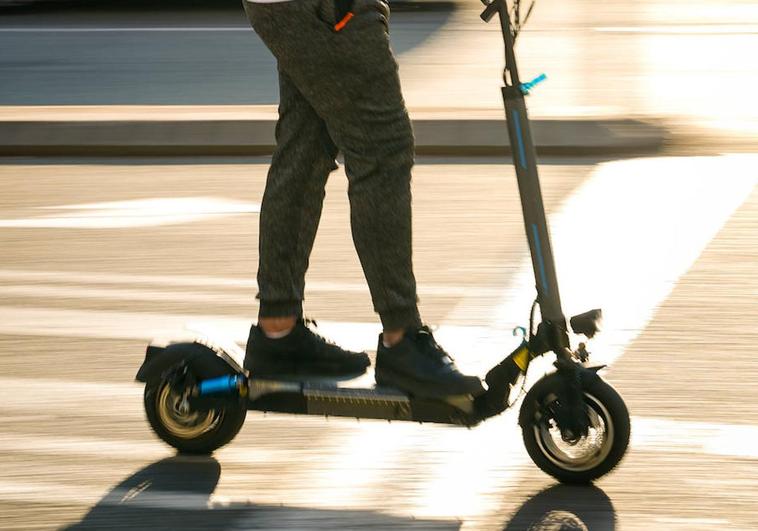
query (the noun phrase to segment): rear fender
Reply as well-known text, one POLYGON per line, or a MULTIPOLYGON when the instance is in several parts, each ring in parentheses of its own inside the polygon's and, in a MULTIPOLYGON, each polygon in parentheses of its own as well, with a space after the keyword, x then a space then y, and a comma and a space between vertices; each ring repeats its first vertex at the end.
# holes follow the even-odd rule
POLYGON ((229 374, 245 374, 243 370, 228 352, 217 346, 199 339, 192 342, 171 343, 167 345, 151 344, 147 347, 145 359, 136 376, 136 380, 145 383, 152 383, 160 380, 167 369, 183 361, 187 363, 195 376, 202 379, 212 378, 229 374))

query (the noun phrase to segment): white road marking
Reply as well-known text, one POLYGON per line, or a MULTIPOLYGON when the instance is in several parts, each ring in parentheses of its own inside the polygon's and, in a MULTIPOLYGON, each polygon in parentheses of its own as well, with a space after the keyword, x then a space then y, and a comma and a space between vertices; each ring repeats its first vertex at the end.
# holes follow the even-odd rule
POLYGON ((42 207, 38 209, 46 211, 55 210, 57 214, 15 219, 0 219, 0 228, 54 228, 77 229, 115 229, 156 226, 194 222, 206 219, 256 213, 261 210, 258 204, 234 200, 208 197, 186 197, 182 198, 160 198, 42 207))
MULTIPOLYGON (((550 216, 551 235, 564 309, 569 315, 597 307, 604 308, 605 329, 598 339, 592 341, 593 362, 610 364, 621 355, 628 344, 639 335, 682 275, 686 273, 704 249, 758 183, 758 157, 726 156, 711 158, 671 158, 641 159, 601 164, 579 190, 569 197, 557 213, 550 216)), ((535 292, 531 260, 526 256, 523 265, 503 294, 500 305, 492 312, 491 322, 473 342, 460 341, 440 342, 455 353, 461 366, 481 374, 509 353, 518 343, 507 331, 517 324, 525 324, 535 292)), ((512 470, 526 462, 525 453, 502 451, 493 455, 469 455, 469 466, 475 466, 478 461, 512 470)), ((473 297, 463 299, 447 318, 460 318, 480 308, 482 302, 473 297)), ((533 361, 528 380, 533 382, 552 369, 550 356, 533 361)), ((456 460, 449 456, 449 461, 433 471, 438 481, 458 475, 456 460)), ((494 514, 498 508, 495 498, 490 506, 480 503, 476 509, 481 513, 494 514)), ((452 501, 446 508, 450 514, 471 514, 452 501)), ((424 488, 434 489, 437 483, 430 480, 424 488)), ((475 444, 492 444, 484 438, 475 444)), ((498 485, 487 487, 496 491, 498 485)))
MULTIPOLYGON (((0 500, 12 503, 52 503, 104 507, 117 506, 123 509, 168 509, 186 511, 206 511, 213 508, 214 503, 211 496, 192 492, 160 490, 148 488, 142 491, 133 489, 117 488, 111 490, 88 486, 56 483, 52 482, 38 483, 10 480, 0 480, 0 500)), ((223 511, 223 506, 219 505, 218 509, 223 511)), ((242 498, 239 502, 244 503, 242 498)))
POLYGON ((752 24, 683 24, 679 25, 654 25, 632 26, 618 26, 596 27, 591 30, 600 33, 652 34, 666 34, 707 35, 727 35, 754 34, 758 33, 758 25, 752 24))
POLYGON ((11 453, 29 455, 70 456, 85 457, 92 460, 97 457, 105 459, 114 459, 138 455, 147 460, 156 460, 166 457, 170 457, 173 453, 171 449, 156 440, 135 441, 115 440, 96 437, 70 437, 50 435, 43 437, 14 434, 6 431, 0 437, 0 450, 5 454, 11 453))
POLYGON ((257 285, 254 280, 241 278, 189 275, 149 275, 71 271, 36 271, 5 269, 0 269, 0 280, 11 282, 60 283, 103 284, 114 284, 134 286, 139 285, 156 285, 174 287, 224 288, 246 289, 255 289, 257 285))
MULTIPOLYGON (((193 336, 187 330, 207 330, 238 343, 246 343, 253 316, 222 317, 215 315, 172 314, 143 312, 125 312, 94 310, 76 310, 45 308, 29 308, 10 306, 0 306, 0 334, 63 337, 81 337, 111 339, 136 339, 140 340, 181 338, 193 336)), ((381 326, 377 323, 318 321, 318 332, 340 342, 346 348, 362 350, 375 350, 381 326)), ((485 333, 484 327, 446 325, 438 329, 440 337, 456 337, 471 341, 485 333)))
POLYGON ((681 278, 691 268, 708 245, 758 184, 758 156, 736 156, 645 159, 608 163, 600 166, 591 181, 587 182, 554 220, 553 238, 564 305, 568 315, 594 308, 604 308, 604 330, 592 344, 596 361, 611 364, 644 329, 681 278))
MULTIPOLYGON (((681 277, 689 270, 712 239, 758 184, 758 156, 736 156, 639 159, 601 164, 590 179, 551 218, 551 235, 564 310, 567 316, 594 308, 602 308, 604 312, 604 330, 590 344, 594 362, 610 364, 621 355, 628 344, 640 334, 681 277)), ((526 260, 492 319, 493 328, 511 327, 515 316, 525 315, 535 295, 531 261, 526 260)))
POLYGON ((62 484, 52 482, 48 483, 12 480, 0 480, 0 500, 9 503, 43 503, 47 504, 56 503, 68 503, 77 505, 94 506, 103 498, 104 491, 96 487, 81 485, 62 484))
MULTIPOLYGON (((481 489, 473 488, 481 481, 491 478, 511 489, 516 478, 501 473, 491 465, 498 455, 515 451, 502 445, 507 441, 496 424, 506 425, 504 420, 470 431, 402 424, 391 428, 398 437, 388 441, 381 432, 386 425, 378 422, 363 422, 355 426, 358 440, 340 439, 334 448, 323 448, 327 458, 316 467, 307 488, 287 496, 287 503, 309 507, 364 507, 373 505, 374 487, 391 468, 390 463, 403 458, 397 451, 414 450, 424 471, 419 471, 420 482, 429 488, 422 491, 430 496, 423 498, 429 505, 408 504, 418 498, 416 493, 404 492, 396 514, 411 513, 415 516, 456 517, 461 506, 477 511, 460 516, 482 515, 491 497, 497 498, 500 487, 475 500, 481 489), (457 474, 441 479, 427 474, 441 464, 436 457, 457 461, 450 469, 459 469, 457 474), (439 429, 446 445, 430 453, 428 432, 439 429), (475 431, 486 431, 487 448, 476 447, 471 440, 475 431), (343 452, 366 440, 374 443, 354 450, 355 463, 343 452), (489 467, 468 469, 471 452, 483 457, 476 462, 489 467), (352 493, 348 498, 339 497, 342 489, 334 487, 346 481, 352 493), (405 448, 404 439, 416 440, 412 446, 405 448), (464 500, 455 497, 465 492, 464 500), (358 467, 361 474, 353 473, 358 467), (388 449, 381 448, 387 442, 388 449), (422 429, 425 435, 419 438, 422 429)), ((634 450, 757 459, 758 449, 752 443, 758 436, 758 426, 689 422, 658 418, 634 417, 632 446, 634 450)), ((159 441, 126 441, 95 437, 80 437, 23 435, 4 431, 0 436, 0 451, 19 455, 70 456, 105 459, 139 458, 155 461, 174 454, 159 441)), ((64 489, 54 483, 6 480, 0 480, 0 501, 84 503, 88 505, 107 504, 112 500, 123 501, 129 493, 125 490, 105 491, 91 486, 67 484, 64 489)), ((282 493, 257 493, 252 497, 241 498, 238 494, 214 494, 196 499, 191 493, 147 490, 140 501, 154 507, 190 509, 198 507, 198 502, 220 505, 235 503, 275 503, 282 493)), ((256 466, 290 462, 292 457, 286 449, 262 449, 233 445, 222 449, 217 456, 222 465, 238 464, 256 466)), ((100 384, 104 397, 108 391, 107 384, 100 384)), ((83 402, 84 406, 95 407, 92 402, 83 402)), ((507 426, 515 424, 508 419, 507 426)))
POLYGON ((413 503, 408 512, 416 517, 438 517, 459 519, 464 522, 463 529, 473 525, 472 521, 493 513, 506 494, 518 484, 523 468, 528 465, 520 434, 521 430, 517 421, 517 409, 510 409, 501 416, 471 430, 445 428, 439 427, 435 433, 436 437, 430 441, 428 436, 419 441, 414 449, 427 476, 417 487, 419 493, 411 498, 413 503), (436 450, 431 456, 424 456, 430 447, 436 450))
MULTIPOLYGON (((152 275, 82 272, 76 271, 30 271, 6 269, 0 269, 0 282, 34 282, 33 286, 43 289, 39 284, 72 283, 81 284, 75 288, 81 294, 80 298, 110 298, 105 291, 89 286, 95 284, 114 284, 131 286, 124 289, 113 289, 114 293, 120 294, 126 291, 138 290, 137 286, 146 286, 212 289, 236 289, 240 291, 250 292, 257 289, 257 282, 253 279, 226 277, 186 275, 152 275)), ((473 296, 483 298, 493 298, 501 296, 499 291, 491 286, 470 286, 435 284, 419 284, 418 293, 423 296, 473 296)), ((351 282, 340 282, 307 280, 306 292, 331 292, 368 293, 368 287, 365 281, 351 282)), ((7 289, 24 289, 26 285, 16 286, 0 285, 0 294, 7 289)), ((36 296, 40 293, 35 290, 31 295, 36 296)))
POLYGON ((356 421, 349 431, 330 441, 331 445, 320 450, 322 454, 321 463, 305 472, 307 489, 298 493, 293 501, 299 505, 324 508, 334 507, 355 508, 370 506, 377 495, 376 485, 384 479, 389 471, 411 451, 412 433, 420 428, 416 424, 398 423, 390 427, 383 421, 356 421), (392 430, 392 436, 388 436, 388 430, 392 430))
MULTIPOLYGON (((135 411, 144 419, 143 413, 138 409, 134 411, 134 404, 141 404, 143 391, 141 386, 133 382, 125 383, 105 383, 39 378, 0 377, 0 388, 3 392, 3 396, 8 398, 2 401, 3 413, 11 411, 49 414, 74 413, 82 406, 86 409, 93 406, 99 408, 103 400, 109 400, 108 412, 117 415, 133 416, 135 411)), ((0 419, 0 423, 7 419, 4 414, 0 419)))
MULTIPOLYGON (((156 438, 142 440, 118 440, 99 437, 87 437, 81 436, 73 437, 48 435, 43 438, 36 435, 22 435, 4 431, 0 436, 0 451, 20 455, 57 456, 70 456, 91 459, 134 459, 153 461, 175 456, 177 452, 156 438)), ((241 445, 224 447, 215 454, 217 458, 227 464, 255 465, 277 463, 285 464, 293 459, 288 449, 257 448, 241 445)), ((107 399, 104 393, 103 400, 107 399)))
POLYGON ((245 304, 252 306, 256 303, 253 292, 238 295, 220 292, 195 292, 129 288, 99 288, 74 286, 42 285, 37 284, 33 285, 0 285, 0 295, 5 297, 62 299, 77 300, 88 299, 122 301, 135 301, 166 302, 171 301, 189 303, 244 305, 245 304))
MULTIPOLYGON (((349 475, 352 468, 347 463, 364 466, 375 459, 389 467, 389 462, 382 453, 396 453, 404 447, 397 443, 407 437, 419 458, 432 449, 442 458, 455 457, 458 462, 454 467, 468 466, 469 453, 478 454, 477 461, 485 460, 491 465, 481 472, 485 477, 497 462, 499 454, 523 449, 505 447, 518 428, 513 410, 491 423, 473 429, 405 423, 397 423, 389 427, 384 421, 340 419, 328 421, 350 424, 358 439, 371 443, 352 450, 352 436, 335 440, 333 448, 323 448, 326 459, 318 468, 319 475, 325 472, 349 475), (442 446, 430 445, 437 437, 428 438, 432 432, 438 432, 442 446), (470 444, 478 431, 485 446, 470 444), (388 441, 384 436, 384 429, 391 430, 394 437, 388 441), (346 452, 357 451, 353 460, 346 452), (328 454, 332 454, 333 463, 329 463, 328 454)), ((33 411, 63 415, 67 411, 81 415, 101 412, 103 403, 108 402, 108 410, 114 419, 133 421, 144 416, 142 409, 142 387, 138 384, 118 384, 112 383, 90 384, 59 380, 0 378, 0 383, 10 386, 8 396, 20 396, 24 399, 4 404, 0 425, 9 423, 6 413, 33 411), (112 408, 115 403, 124 406, 112 408)), ((715 423, 633 416, 631 447, 637 450, 664 453, 681 453, 751 459, 758 459, 758 448, 754 443, 758 438, 758 425, 715 423)), ((170 448, 158 440, 128 441, 99 437, 23 434, 4 429, 0 435, 0 451, 46 455, 87 455, 95 457, 132 456, 137 450, 141 457, 156 458, 172 453, 170 448)), ((285 450, 262 450, 241 445, 231 445, 221 450, 219 456, 233 463, 248 463, 292 459, 285 450)), ((434 489, 440 489, 445 482, 462 481, 461 473, 447 475, 439 485, 436 474, 431 476, 434 489)), ((256 418, 254 422, 270 422, 292 418, 284 415, 270 415, 268 419, 256 418)), ((298 421, 323 423, 323 417, 298 417, 298 421)), ((432 455, 426 462, 434 469, 438 464, 432 455)), ((362 479, 345 480, 364 483, 362 479)), ((442 514, 430 510, 428 514, 442 514)))
POLYGON ((730 520, 718 518, 709 518, 663 517, 659 517, 654 520, 663 525, 683 525, 688 527, 685 529, 702 529, 706 526, 719 529, 733 529, 730 520))
POLYGON ((187 323, 196 320, 205 322, 216 328, 224 330, 228 336, 239 342, 245 340, 252 318, 227 318, 215 316, 197 316, 182 314, 169 314, 142 312, 121 312, 86 310, 76 310, 45 308, 28 308, 9 306, 0 306, 0 333, 8 335, 20 335, 99 338, 112 339, 133 339, 170 338, 181 333, 187 323))
POLYGON ((685 421, 660 418, 651 418, 633 417, 632 422, 632 446, 636 449, 659 452, 676 452, 703 454, 752 459, 758 459, 758 448, 755 443, 758 438, 758 426, 750 425, 727 424, 685 421))

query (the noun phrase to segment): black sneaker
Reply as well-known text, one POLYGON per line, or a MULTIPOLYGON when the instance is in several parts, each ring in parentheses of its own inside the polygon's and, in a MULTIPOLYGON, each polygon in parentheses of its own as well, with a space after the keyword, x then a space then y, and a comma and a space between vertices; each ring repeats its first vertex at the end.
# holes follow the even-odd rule
POLYGON ((384 346, 380 335, 377 353, 375 376, 378 385, 396 388, 415 396, 431 398, 440 398, 457 395, 480 395, 485 391, 479 378, 462 374, 457 369, 452 358, 436 343, 429 328, 425 326, 417 330, 408 330, 402 340, 395 346, 388 348, 384 346))
POLYGON ((313 331, 307 325, 315 322, 300 319, 296 324, 293 330, 285 337, 274 339, 267 337, 259 326, 252 325, 247 345, 244 368, 250 371, 252 375, 260 377, 293 376, 325 376, 329 377, 359 375, 365 372, 370 363, 367 353, 352 352, 343 349, 313 331))

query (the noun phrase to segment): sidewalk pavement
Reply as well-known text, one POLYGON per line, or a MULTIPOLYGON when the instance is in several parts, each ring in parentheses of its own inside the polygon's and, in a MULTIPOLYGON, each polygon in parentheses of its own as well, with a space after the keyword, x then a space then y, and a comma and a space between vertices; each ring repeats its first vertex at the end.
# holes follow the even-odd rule
MULTIPOLYGON (((0 107, 0 156, 53 155, 262 155, 271 153, 275 144, 274 129, 277 118, 276 105, 244 106, 221 105, 217 106, 78 106, 0 107)), ((668 132, 659 121, 620 117, 540 118, 531 121, 536 146, 539 153, 557 155, 618 154, 658 151, 668 139, 668 132)), ((505 116, 502 109, 410 109, 419 155, 502 155, 510 152, 505 116)))
MULTIPOLYGON (((147 10, 129 16, 85 13, 14 20, 16 27, 0 28, 0 50, 11 50, 1 62, 0 97, 0 155, 267 154, 273 149, 277 93, 276 70, 271 55, 253 34, 239 12, 165 12, 159 15, 147 10)), ((542 0, 519 39, 518 54, 523 80, 546 71, 549 81, 528 97, 534 141, 541 154, 617 154, 658 151, 662 148, 702 152, 758 150, 758 112, 754 102, 758 62, 744 61, 758 52, 754 5, 716 0, 652 0, 642 3, 625 0, 610 0, 601 6, 589 0, 542 0)), ((412 114, 419 154, 483 155, 507 153, 509 144, 500 92, 503 58, 501 28, 478 19, 479 2, 448 12, 399 13, 393 17, 392 44, 398 59, 404 96, 412 114)))

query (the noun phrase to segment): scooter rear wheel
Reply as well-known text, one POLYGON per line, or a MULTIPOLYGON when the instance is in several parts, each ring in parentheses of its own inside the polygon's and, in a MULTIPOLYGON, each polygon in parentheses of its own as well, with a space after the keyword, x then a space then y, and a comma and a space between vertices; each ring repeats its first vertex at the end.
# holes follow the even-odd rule
POLYGON ((247 411, 243 404, 238 402, 230 402, 222 407, 205 411, 193 410, 181 394, 171 387, 166 380, 146 385, 144 395, 144 405, 147 418, 151 427, 158 437, 181 453, 190 454, 209 454, 228 443, 235 437, 243 425, 247 411))
POLYGON ((521 418, 523 440, 528 453, 536 465, 545 472, 564 483, 585 484, 597 479, 612 470, 622 459, 628 446, 630 435, 630 422, 628 410, 621 397, 613 387, 598 377, 581 382, 590 423, 589 433, 582 437, 566 440, 557 426, 553 412, 558 401, 559 391, 562 381, 556 373, 540 381, 527 393, 522 406, 521 418))

